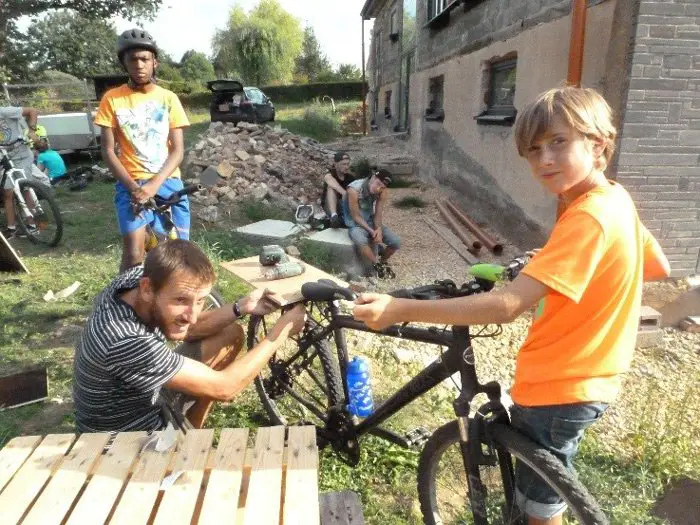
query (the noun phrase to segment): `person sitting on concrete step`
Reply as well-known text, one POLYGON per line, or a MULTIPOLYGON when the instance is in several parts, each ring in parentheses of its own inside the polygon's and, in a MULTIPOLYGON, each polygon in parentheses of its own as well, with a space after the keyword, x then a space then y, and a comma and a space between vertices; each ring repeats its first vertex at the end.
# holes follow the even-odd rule
POLYGON ((342 212, 339 205, 346 194, 346 190, 349 184, 353 181, 354 177, 350 169, 350 158, 348 154, 341 151, 334 154, 334 165, 324 177, 323 198, 325 214, 330 218, 330 228, 341 228, 345 226, 343 219, 342 212))
POLYGON ((383 216, 389 196, 388 187, 391 182, 391 174, 385 168, 373 173, 370 177, 354 181, 348 185, 346 194, 342 202, 344 220, 349 230, 349 235, 359 252, 367 269, 367 276, 383 278, 395 276, 393 269, 389 266, 388 261, 391 257, 400 247, 400 238, 383 224, 383 216))

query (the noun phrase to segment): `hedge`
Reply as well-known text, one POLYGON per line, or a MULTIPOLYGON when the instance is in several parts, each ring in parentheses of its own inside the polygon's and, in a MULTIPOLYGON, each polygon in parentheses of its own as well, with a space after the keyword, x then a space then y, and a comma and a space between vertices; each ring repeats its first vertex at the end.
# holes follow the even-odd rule
MULTIPOLYGON (((335 99, 362 99, 362 81, 357 81, 347 82, 314 83, 282 86, 267 86, 259 88, 275 103, 296 103, 309 101, 327 95, 335 99)), ((177 93, 181 101, 186 107, 193 107, 208 108, 211 101, 211 95, 210 91, 190 93, 191 94, 177 93)))

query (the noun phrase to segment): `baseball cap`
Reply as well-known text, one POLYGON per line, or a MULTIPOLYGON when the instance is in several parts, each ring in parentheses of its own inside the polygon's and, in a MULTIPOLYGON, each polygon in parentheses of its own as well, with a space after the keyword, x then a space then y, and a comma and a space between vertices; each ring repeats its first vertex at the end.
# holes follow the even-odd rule
POLYGON ((391 184, 392 180, 392 175, 388 170, 384 169, 380 169, 380 170, 375 172, 374 174, 385 186, 389 186, 391 184))
POLYGON ((350 159, 350 157, 347 153, 343 151, 340 151, 335 153, 334 157, 334 161, 336 162, 340 162, 343 160, 350 159))

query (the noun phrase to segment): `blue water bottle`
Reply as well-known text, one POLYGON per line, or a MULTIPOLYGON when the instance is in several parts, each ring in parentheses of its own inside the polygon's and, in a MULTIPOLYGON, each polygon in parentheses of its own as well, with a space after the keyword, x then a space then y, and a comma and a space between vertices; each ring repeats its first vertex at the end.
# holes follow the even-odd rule
POLYGON ((372 414, 374 409, 370 377, 370 365, 368 360, 363 357, 357 357, 353 358, 348 365, 347 374, 349 401, 348 411, 353 415, 361 417, 367 417, 372 414))

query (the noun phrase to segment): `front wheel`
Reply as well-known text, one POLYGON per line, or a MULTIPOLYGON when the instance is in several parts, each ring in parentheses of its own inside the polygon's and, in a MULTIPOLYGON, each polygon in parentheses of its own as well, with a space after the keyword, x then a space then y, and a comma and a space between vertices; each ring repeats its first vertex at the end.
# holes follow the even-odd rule
MULTIPOLYGON (((299 337, 290 338, 282 344, 255 380, 255 386, 261 401, 273 424, 284 425, 312 424, 318 427, 324 427, 328 421, 330 409, 343 401, 343 390, 337 363, 333 356, 327 340, 317 340, 310 344, 300 344, 301 339, 308 338, 320 326, 309 316, 306 326, 299 337)), ((252 315, 248 327, 247 342, 249 351, 265 337, 280 314, 276 313, 263 317, 252 315)))
MULTIPOLYGON (((513 503, 511 474, 514 470, 513 458, 524 463, 536 472, 568 505, 564 521, 568 525, 608 525, 608 520, 587 490, 557 458, 526 437, 507 425, 493 424, 489 427, 493 436, 495 460, 492 465, 479 465, 479 475, 482 486, 483 504, 479 509, 471 509, 467 478, 461 453, 458 421, 453 421, 436 430, 426 444, 421 454, 418 469, 418 489, 420 505, 425 525, 446 525, 487 523, 491 525, 523 525, 527 522, 513 503), (482 521, 475 520, 474 514, 482 516, 482 521)), ((468 485, 474 486, 473 476, 468 485)))
POLYGON ((63 223, 59 208, 50 192, 51 190, 40 184, 30 180, 22 179, 17 182, 18 188, 24 200, 23 205, 16 194, 13 199, 18 225, 26 234, 31 242, 53 247, 60 242, 63 232, 63 223))
POLYGON ((212 289, 207 297, 206 296, 204 310, 210 310, 214 309, 219 308, 224 305, 224 301, 220 293, 216 290, 212 289))

